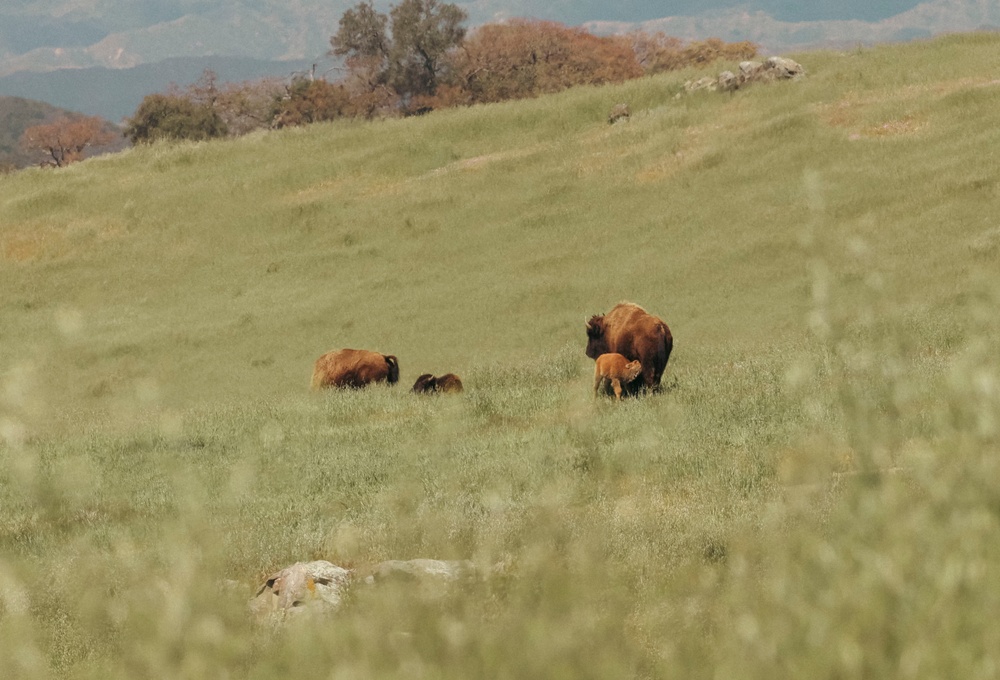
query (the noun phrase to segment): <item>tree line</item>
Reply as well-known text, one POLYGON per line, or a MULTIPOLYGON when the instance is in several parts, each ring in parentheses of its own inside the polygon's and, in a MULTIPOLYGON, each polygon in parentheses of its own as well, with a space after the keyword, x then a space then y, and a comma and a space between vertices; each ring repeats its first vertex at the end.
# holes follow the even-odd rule
MULTIPOLYGON (((578 85, 616 83, 646 75, 705 64, 717 60, 747 60, 756 55, 758 47, 749 41, 730 43, 717 39, 687 42, 659 33, 636 32, 614 36, 596 36, 582 29, 550 21, 517 19, 466 30, 466 12, 456 5, 433 0, 403 0, 383 14, 366 0, 345 11, 331 40, 329 55, 343 59, 342 75, 332 82, 311 72, 287 81, 273 78, 219 85, 215 74, 208 70, 196 84, 146 96, 126 123, 124 134, 134 145, 164 139, 199 140, 240 135, 256 129, 294 126, 343 118, 367 118, 421 114, 435 109, 533 97, 578 85)), ((79 139, 82 129, 78 124, 66 149, 52 148, 53 130, 27 129, 23 142, 47 153, 55 166, 74 160, 90 142, 79 139)), ((56 139, 68 139, 65 129, 56 139)))

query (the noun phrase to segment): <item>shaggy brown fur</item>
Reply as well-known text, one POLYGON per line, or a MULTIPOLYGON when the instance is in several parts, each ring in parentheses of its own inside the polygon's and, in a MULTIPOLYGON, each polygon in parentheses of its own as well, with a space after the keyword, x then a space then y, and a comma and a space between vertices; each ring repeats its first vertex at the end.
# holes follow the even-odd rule
MULTIPOLYGON (((673 340, 670 330, 662 320, 648 313, 641 307, 632 303, 622 302, 605 315, 593 316, 586 325, 588 340, 586 355, 595 360, 602 354, 618 353, 630 360, 639 360, 642 365, 642 385, 647 389, 658 390, 672 349, 673 340)), ((626 391, 632 393, 640 387, 638 379, 629 383, 626 391)))
POLYGON ((459 376, 452 373, 448 373, 436 378, 438 391, 446 393, 458 393, 464 390, 463 384, 459 376))
POLYGON ((391 385, 396 383, 399 378, 398 360, 395 356, 382 354, 366 350, 343 349, 327 352, 317 359, 312 377, 311 385, 314 390, 327 387, 356 388, 363 387, 371 383, 384 381, 391 385))
POLYGON ((594 391, 594 396, 597 397, 600 390, 605 387, 606 382, 610 382, 616 397, 620 401, 623 390, 622 383, 627 384, 636 379, 642 370, 642 364, 638 361, 630 361, 624 356, 617 353, 605 353, 598 357, 595 364, 594 391))
POLYGON ((451 393, 463 392, 463 385, 459 377, 451 372, 438 377, 436 377, 431 374, 423 374, 418 377, 412 389, 413 393, 434 393, 438 392, 451 393))

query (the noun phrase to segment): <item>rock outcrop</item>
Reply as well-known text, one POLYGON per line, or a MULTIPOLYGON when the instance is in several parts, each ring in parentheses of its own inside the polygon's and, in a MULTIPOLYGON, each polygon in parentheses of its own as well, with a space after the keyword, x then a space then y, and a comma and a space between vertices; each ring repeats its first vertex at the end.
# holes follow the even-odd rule
POLYGON ((705 77, 692 81, 687 81, 684 86, 687 93, 702 90, 726 92, 733 92, 752 83, 762 83, 780 80, 795 80, 805 76, 805 69, 799 63, 787 58, 772 56, 763 62, 751 61, 740 62, 737 74, 728 70, 723 71, 715 78, 705 77))
POLYGON ((325 613, 336 611, 340 607, 351 580, 351 571, 325 561, 298 562, 270 575, 249 603, 250 612, 258 621, 279 623, 291 616, 295 616, 306 612, 325 613))

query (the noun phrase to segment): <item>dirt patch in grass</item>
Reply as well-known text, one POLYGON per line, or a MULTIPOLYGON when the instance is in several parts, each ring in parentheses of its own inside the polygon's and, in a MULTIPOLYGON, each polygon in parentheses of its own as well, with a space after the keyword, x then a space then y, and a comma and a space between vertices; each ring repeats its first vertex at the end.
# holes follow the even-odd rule
POLYGON ((26 223, 9 229, 0 234, 0 260, 23 263, 47 259, 56 259, 72 255, 79 255, 95 245, 124 237, 126 230, 121 224, 90 220, 83 220, 66 225, 54 226, 50 224, 26 223))
POLYGON ((504 161, 517 160, 529 157, 549 148, 549 146, 544 144, 495 152, 458 160, 430 171, 425 176, 436 176, 458 171, 474 171, 481 170, 491 165, 504 161))
POLYGON ((0 239, 0 259, 7 261, 23 263, 35 261, 49 257, 57 257, 65 254, 68 250, 68 244, 65 235, 59 230, 42 226, 31 226, 15 230, 5 234, 0 239))
POLYGON ((905 104, 909 102, 926 102, 929 95, 934 98, 941 98, 966 89, 999 86, 1000 80, 981 78, 963 78, 958 80, 907 86, 894 90, 863 94, 851 92, 835 102, 816 105, 814 109, 820 120, 831 127, 849 130, 849 139, 900 137, 916 133, 928 127, 928 121, 918 115, 887 116, 878 122, 871 122, 871 112, 881 106, 905 104))

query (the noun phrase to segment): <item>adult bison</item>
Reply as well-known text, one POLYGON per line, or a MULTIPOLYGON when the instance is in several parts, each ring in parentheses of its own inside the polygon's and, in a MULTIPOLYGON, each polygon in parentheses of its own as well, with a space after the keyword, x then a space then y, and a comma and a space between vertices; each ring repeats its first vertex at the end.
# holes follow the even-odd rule
POLYGON ((586 355, 594 360, 604 353, 619 353, 630 361, 639 360, 642 366, 641 383, 639 377, 628 385, 628 393, 635 393, 640 386, 657 392, 674 343, 670 330, 662 320, 648 313, 641 307, 632 303, 623 302, 612 308, 606 315, 594 315, 586 325, 588 340, 586 355))
POLYGON ((314 390, 326 387, 359 388, 374 382, 384 381, 391 385, 399 380, 399 369, 397 357, 366 350, 344 349, 324 353, 315 363, 311 384, 314 390))

